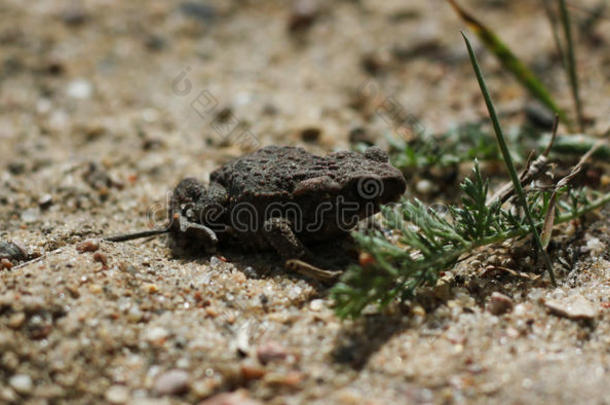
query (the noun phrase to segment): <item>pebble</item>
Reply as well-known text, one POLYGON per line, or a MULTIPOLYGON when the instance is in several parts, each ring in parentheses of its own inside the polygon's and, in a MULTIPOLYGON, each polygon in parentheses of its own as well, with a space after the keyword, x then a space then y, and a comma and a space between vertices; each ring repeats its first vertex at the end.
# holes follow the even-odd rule
POLYGON ((261 378, 265 376, 266 370, 255 363, 254 361, 247 360, 242 363, 241 368, 241 373, 244 379, 249 381, 250 380, 256 380, 261 378))
MULTIPOLYGON (((114 180, 108 173, 104 166, 98 162, 90 161, 87 166, 83 174, 83 180, 93 189, 101 193, 107 193, 109 188, 113 187, 120 188, 124 185, 119 181, 114 180)), ((92 129, 89 131, 93 132, 98 131, 98 129, 92 129)))
POLYGON ((99 294, 103 292, 103 287, 98 284, 92 283, 94 284, 90 284, 88 288, 91 293, 95 294, 99 294))
POLYGON ((570 319, 592 319, 596 317, 598 313, 597 309, 593 305, 589 300, 580 295, 576 295, 560 299, 547 299, 544 305, 554 313, 560 316, 566 317, 570 319))
POLYGON ((17 396, 15 392, 11 388, 5 387, 0 387, 0 400, 6 401, 8 403, 12 403, 16 401, 17 400, 17 396))
POLYGON ((191 382, 190 392, 196 397, 200 399, 208 398, 219 390, 223 383, 223 379, 220 377, 216 378, 212 377, 213 378, 208 377, 191 382))
POLYGON ((232 345, 235 349, 236 353, 241 356, 247 356, 250 350, 250 346, 249 339, 250 341, 249 330, 249 323, 244 323, 238 330, 236 334, 236 338, 233 340, 232 345))
POLYGON ((586 252, 590 252, 593 256, 597 257, 599 256, 606 251, 606 247, 604 243, 598 238, 594 237, 586 237, 586 246, 581 249, 586 252))
POLYGON ((25 314, 22 312, 19 312, 12 314, 9 319, 7 325, 12 329, 19 329, 23 324, 26 318, 25 314))
POLYGON ((371 146, 374 144, 374 140, 364 127, 355 127, 350 130, 348 137, 350 144, 355 145, 361 143, 371 146))
MULTIPOLYGON (((441 54, 443 50, 441 42, 441 36, 438 25, 434 23, 427 23, 420 26, 415 34, 410 37, 408 42, 403 45, 395 46, 392 52, 394 57, 401 61, 405 61, 412 60, 416 58, 431 57, 441 54)), ((430 74, 434 69, 430 69, 427 73, 430 74)))
POLYGON ((388 52, 382 52, 376 53, 367 53, 362 55, 361 59, 360 64, 364 71, 371 75, 377 75, 383 71, 388 69, 392 61, 391 56, 388 52))
POLYGON ((295 371, 291 371, 286 373, 271 373, 266 375, 264 379, 265 383, 269 385, 279 385, 289 387, 295 387, 299 385, 303 380, 304 376, 301 372, 295 371))
POLYGON ((152 327, 146 331, 145 336, 146 340, 153 342, 157 341, 161 341, 169 336, 169 332, 165 329, 161 327, 152 327))
POLYGON ((300 135, 301 139, 305 142, 310 143, 314 143, 318 141, 322 132, 319 128, 313 127, 309 127, 301 130, 300 135))
POLYGON ((524 109, 526 118, 529 122, 537 127, 548 130, 552 129, 554 121, 554 113, 548 108, 541 104, 537 102, 533 102, 526 105, 524 109))
POLYGON ((514 307, 514 302, 511 297, 498 292, 493 292, 491 296, 487 305, 487 310, 494 315, 501 315, 508 312, 512 311, 514 307))
POLYGON ((90 252, 94 252, 98 250, 99 248, 99 244, 97 241, 89 239, 82 242, 77 245, 76 248, 79 253, 90 252))
POLYGON ((246 277, 255 279, 259 277, 259 276, 255 269, 251 266, 246 266, 248 267, 244 268, 243 272, 246 277))
POLYGON ((93 256, 93 260, 102 264, 104 268, 107 266, 108 260, 107 256, 104 254, 100 252, 96 252, 93 256))
POLYGON ((87 13, 83 8, 79 7, 71 6, 73 7, 68 8, 61 13, 61 18, 66 25, 71 26, 79 26, 85 23, 89 17, 87 13))
POLYGON ((39 215, 40 213, 39 208, 29 208, 21 212, 21 220, 26 223, 31 223, 35 222, 39 219, 39 215))
POLYGON ((312 26, 318 16, 319 12, 317 1, 312 0, 294 0, 292 6, 292 12, 288 24, 288 28, 290 32, 300 32, 305 31, 312 26))
POLYGON ((7 259, 3 258, 4 259, 0 259, 0 269, 5 269, 10 270, 13 266, 12 262, 7 259))
POLYGON ((323 309, 324 305, 324 300, 320 299, 315 299, 311 301, 310 305, 310 309, 317 312, 323 309))
POLYGON ((162 374, 155 380, 154 387, 154 391, 161 395, 175 395, 183 393, 187 391, 189 387, 189 375, 186 371, 178 369, 170 370, 162 374))
POLYGON ((18 374, 11 377, 9 381, 10 386, 17 392, 21 394, 26 394, 30 393, 33 387, 33 384, 30 376, 25 374, 18 374))
POLYGON ((430 180, 424 179, 417 182, 415 188, 418 193, 426 195, 436 191, 436 187, 430 180))
POLYGON ((159 291, 159 287, 155 284, 154 283, 151 283, 144 285, 144 290, 149 294, 154 294, 158 292, 159 291))
POLYGON ((24 260, 27 256, 25 250, 18 245, 13 242, 8 242, 0 241, 0 259, 15 260, 19 261, 20 260, 24 260))
POLYGON ((130 396, 130 392, 128 388, 124 386, 118 385, 114 385, 107 389, 105 394, 105 398, 109 403, 114 404, 122 404, 128 401, 130 396))
POLYGON ((199 403, 199 405, 261 405, 262 403, 257 400, 251 398, 246 390, 241 389, 231 393, 224 393, 218 394, 199 403))
POLYGON ((127 314, 127 319, 131 322, 135 323, 139 322, 142 318, 143 314, 141 310, 140 310, 138 306, 134 306, 129 309, 129 310, 127 314))
POLYGON ((288 354, 285 348, 276 342, 269 342, 262 345, 257 348, 257 358, 262 364, 266 364, 272 361, 283 360, 287 358, 288 354))
POLYGON ((216 10, 211 6, 197 2, 192 1, 188 1, 180 4, 179 8, 182 13, 187 16, 207 23, 213 21, 216 16, 216 10))
POLYGON ((339 402, 343 405, 357 405, 361 404, 362 400, 362 395, 356 390, 352 388, 345 388, 338 391, 335 395, 339 402))
POLYGON ((93 89, 93 88, 90 82, 86 80, 81 78, 82 79, 76 79, 70 82, 67 87, 66 91, 67 95, 73 98, 81 100, 90 99, 93 89))
POLYGON ((19 365, 19 359, 17 355, 13 352, 11 351, 6 351, 2 356, 1 363, 2 367, 6 370, 11 371, 15 370, 19 365))
POLYGON ((53 203, 53 198, 51 194, 43 194, 38 200, 38 204, 41 209, 46 209, 50 207, 53 203))

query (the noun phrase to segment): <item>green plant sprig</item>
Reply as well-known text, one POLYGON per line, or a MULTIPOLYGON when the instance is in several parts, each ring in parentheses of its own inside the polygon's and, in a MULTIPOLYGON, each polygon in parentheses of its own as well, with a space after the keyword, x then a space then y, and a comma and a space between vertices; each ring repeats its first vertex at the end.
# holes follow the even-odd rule
MULTIPOLYGON (((405 300, 413 296, 419 286, 434 285, 442 271, 452 268, 460 258, 483 246, 496 244, 512 238, 522 238, 531 234, 529 223, 521 211, 514 212, 512 204, 504 208, 499 201, 486 206, 489 182, 482 178, 479 168, 475 163, 473 177, 464 181, 461 186, 463 194, 460 206, 451 205, 443 212, 432 209, 417 199, 382 208, 381 220, 385 230, 380 229, 364 232, 354 232, 353 236, 362 252, 371 256, 369 263, 350 267, 339 282, 333 288, 331 294, 335 302, 335 311, 341 317, 358 317, 368 304, 384 307, 394 300, 405 300)), ((610 193, 604 195, 583 189, 575 190, 566 187, 558 193, 557 215, 554 221, 555 225, 569 221, 596 209, 610 202, 610 193)), ((541 228, 546 217, 551 191, 533 191, 527 194, 536 228, 541 228)))

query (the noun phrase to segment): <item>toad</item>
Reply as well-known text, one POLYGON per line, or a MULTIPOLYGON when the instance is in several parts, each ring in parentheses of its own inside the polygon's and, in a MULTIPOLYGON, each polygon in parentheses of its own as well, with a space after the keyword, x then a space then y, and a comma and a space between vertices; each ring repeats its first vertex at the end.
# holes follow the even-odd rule
POLYGON ((212 253, 219 246, 237 247, 245 251, 274 250, 284 259, 307 259, 312 255, 306 246, 336 239, 346 235, 362 220, 378 212, 381 205, 398 200, 405 191, 406 182, 401 172, 389 163, 388 155, 378 147, 369 147, 364 153, 341 151, 322 156, 314 155, 299 147, 279 146, 268 146, 226 164, 213 172, 207 185, 195 178, 185 178, 174 189, 169 206, 169 224, 167 228, 107 238, 112 241, 121 241, 169 231, 171 249, 212 253))

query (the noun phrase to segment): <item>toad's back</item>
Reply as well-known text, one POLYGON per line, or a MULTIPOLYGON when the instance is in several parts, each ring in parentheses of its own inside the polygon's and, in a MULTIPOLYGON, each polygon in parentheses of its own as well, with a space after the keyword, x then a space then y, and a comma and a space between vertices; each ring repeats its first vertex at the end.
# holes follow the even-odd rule
MULTIPOLYGON (((347 184, 351 179, 374 175, 380 178, 395 178, 404 183, 401 173, 390 165, 366 158, 361 153, 345 151, 332 153, 325 157, 314 155, 299 147, 277 146, 268 146, 227 164, 213 172, 210 179, 224 186, 233 201, 237 201, 257 199, 264 200, 274 199, 279 200, 290 198, 295 187, 301 181, 315 178, 326 177, 330 178, 334 184, 341 187, 347 184)), ((405 192, 403 183, 401 192, 405 192)))
POLYGON ((289 197, 296 184, 303 180, 316 177, 325 176, 333 177, 338 168, 335 160, 310 154, 302 148, 290 147, 268 146, 227 164, 213 172, 210 179, 213 182, 217 182, 225 187, 231 197, 237 200, 248 199, 255 197, 266 198, 275 198, 289 197))

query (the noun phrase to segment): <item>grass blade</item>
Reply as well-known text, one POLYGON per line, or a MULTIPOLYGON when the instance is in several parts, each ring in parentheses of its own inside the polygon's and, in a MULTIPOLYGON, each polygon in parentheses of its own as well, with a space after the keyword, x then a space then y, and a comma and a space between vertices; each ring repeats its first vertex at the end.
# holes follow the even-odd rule
POLYGON ((537 247, 543 256, 552 284, 556 285, 552 264, 548 255, 542 244, 539 234, 534 223, 526 197, 504 138, 503 132, 499 123, 495 109, 477 60, 471 45, 467 37, 462 32, 476 76, 487 106, 497 139, 499 147, 501 151, 520 203, 524 210, 527 221, 529 225, 537 247))
POLYGON ((577 120, 581 133, 584 125, 583 120, 582 105, 579 93, 579 88, 578 77, 576 71, 576 65, 574 47, 569 12, 568 12, 565 0, 557 0, 559 5, 561 23, 564 33, 567 51, 564 54, 566 68, 570 84, 572 95, 576 110, 577 120))
POLYGON ((569 119, 563 110, 558 107, 548 90, 526 65, 517 57, 505 43, 501 41, 497 35, 491 30, 469 13, 459 6, 455 0, 447 0, 457 13, 467 25, 479 38, 483 43, 498 59, 504 68, 512 73, 515 78, 537 99, 557 114, 562 122, 569 124, 569 119))
POLYGON ((551 3, 554 0, 543 0, 543 5, 548 19, 550 23, 551 29, 553 35, 553 39, 559 56, 565 68, 565 63, 566 59, 564 55, 564 50, 560 38, 557 18, 553 10, 551 3))

